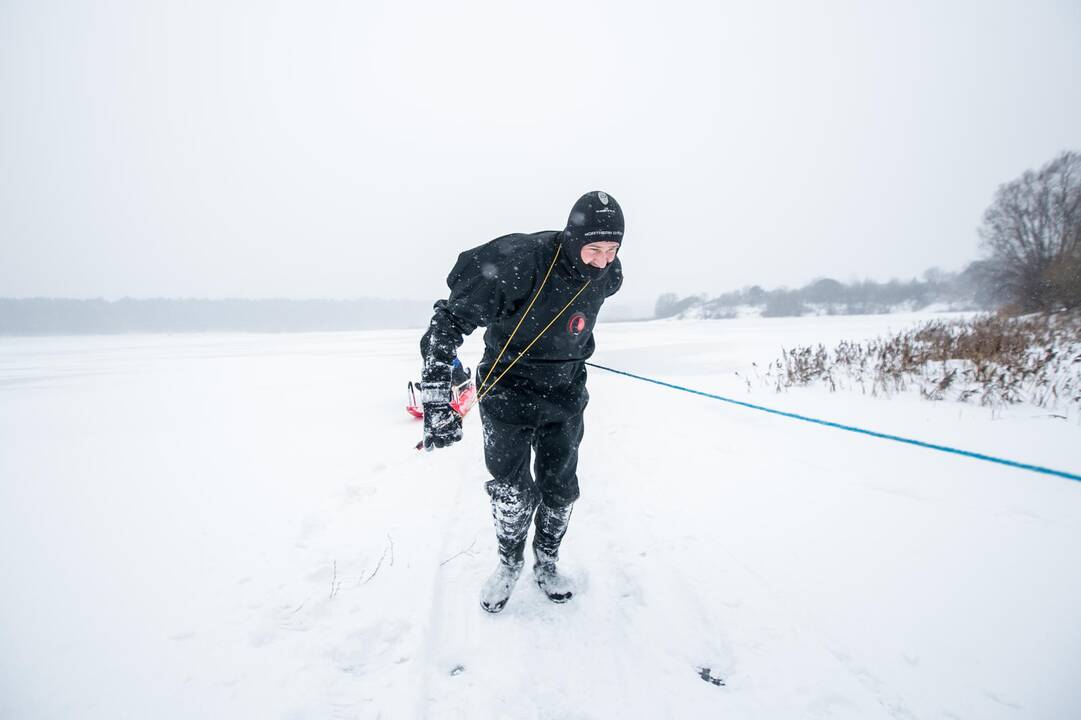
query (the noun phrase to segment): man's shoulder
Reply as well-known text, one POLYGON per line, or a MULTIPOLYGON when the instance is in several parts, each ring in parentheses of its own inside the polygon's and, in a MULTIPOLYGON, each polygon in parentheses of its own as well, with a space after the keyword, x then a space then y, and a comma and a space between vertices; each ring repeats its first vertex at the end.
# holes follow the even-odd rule
POLYGON ((554 250, 558 231, 543 231, 532 233, 512 233, 494 239, 477 249, 493 259, 500 258, 519 260, 546 255, 554 250))
POLYGON ((465 263, 482 268, 503 268, 512 265, 519 273, 534 265, 539 265, 548 261, 555 249, 558 231, 545 231, 534 233, 515 233, 502 236, 462 253, 459 259, 459 264, 465 263))
POLYGON ((448 283, 452 288, 466 277, 482 277, 488 280, 496 280, 502 285, 530 287, 535 268, 549 260, 555 248, 558 231, 545 231, 534 233, 517 233, 501 236, 481 245, 462 252, 448 279, 448 283))

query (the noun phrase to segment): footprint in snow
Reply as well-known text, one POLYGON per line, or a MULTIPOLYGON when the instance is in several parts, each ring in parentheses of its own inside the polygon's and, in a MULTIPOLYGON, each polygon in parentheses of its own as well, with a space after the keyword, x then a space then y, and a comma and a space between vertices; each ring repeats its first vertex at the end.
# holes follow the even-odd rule
POLYGON ((711 668, 707 667, 700 667, 695 669, 701 679, 715 686, 724 686, 725 682, 723 678, 713 673, 711 668))

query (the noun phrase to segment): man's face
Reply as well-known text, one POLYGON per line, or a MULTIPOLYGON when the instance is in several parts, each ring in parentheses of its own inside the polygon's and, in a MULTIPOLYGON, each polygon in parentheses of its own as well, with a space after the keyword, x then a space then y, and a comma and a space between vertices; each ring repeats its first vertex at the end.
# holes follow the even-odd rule
POLYGON ((583 246, 581 252, 581 260, 586 264, 597 268, 602 269, 614 261, 619 247, 619 243, 612 241, 600 241, 583 246))

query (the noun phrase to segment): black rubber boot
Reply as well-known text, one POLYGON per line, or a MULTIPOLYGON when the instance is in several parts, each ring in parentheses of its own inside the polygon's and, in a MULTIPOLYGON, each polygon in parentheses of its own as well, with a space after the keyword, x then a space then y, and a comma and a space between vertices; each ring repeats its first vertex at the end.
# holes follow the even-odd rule
POLYGON ((533 544, 533 549, 535 558, 534 573, 537 584, 551 601, 559 603, 565 602, 573 596, 573 588, 568 578, 558 572, 557 567, 559 546, 568 528, 572 505, 551 508, 542 502, 537 508, 535 522, 536 528, 533 544))
POLYGON ((524 565, 524 549, 533 512, 534 504, 529 493, 515 486, 492 481, 487 487, 492 500, 492 512, 498 543, 499 565, 482 588, 480 600, 483 609, 492 613, 498 613, 505 607, 524 565))
POLYGON ((501 561, 482 588, 480 598, 481 605, 484 610, 491 613, 498 613, 504 608, 521 573, 524 563, 520 562, 515 565, 507 565, 501 561))
POLYGON ((527 490, 514 485, 490 482, 487 487, 491 498, 493 519, 497 538, 500 558, 503 563, 510 566, 521 563, 523 559, 525 545, 535 505, 533 498, 527 490))

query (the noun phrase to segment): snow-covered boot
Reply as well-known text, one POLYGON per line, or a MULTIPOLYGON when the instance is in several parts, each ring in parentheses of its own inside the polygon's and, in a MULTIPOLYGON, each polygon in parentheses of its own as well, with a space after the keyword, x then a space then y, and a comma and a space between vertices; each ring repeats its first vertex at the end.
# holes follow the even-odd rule
POLYGON ((573 595, 573 585, 567 577, 558 571, 555 562, 542 560, 540 554, 534 568, 534 574, 538 586, 551 601, 558 603, 567 602, 573 595))
POLYGON ((492 503, 492 513, 498 544, 499 557, 504 565, 513 566, 522 563, 525 545, 536 502, 527 489, 508 483, 493 480, 488 483, 487 487, 492 503))
POLYGON ((498 613, 504 608, 521 573, 524 563, 520 562, 513 565, 507 565, 501 561, 482 588, 480 598, 481 605, 484 610, 491 613, 498 613))
POLYGON ((528 490, 510 483, 493 480, 486 484, 492 503, 492 513, 497 538, 500 563, 481 589, 481 605, 487 612, 496 613, 503 609, 511 594, 524 565, 524 549, 535 502, 528 490))
POLYGON ((559 507, 551 507, 542 502, 537 508, 535 520, 536 530, 534 535, 533 548, 535 558, 534 573, 537 584, 549 599, 558 603, 566 602, 573 596, 573 587, 569 579, 560 573, 557 568, 559 546, 567 530, 571 513, 571 505, 559 507))

